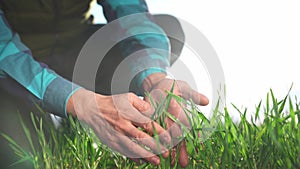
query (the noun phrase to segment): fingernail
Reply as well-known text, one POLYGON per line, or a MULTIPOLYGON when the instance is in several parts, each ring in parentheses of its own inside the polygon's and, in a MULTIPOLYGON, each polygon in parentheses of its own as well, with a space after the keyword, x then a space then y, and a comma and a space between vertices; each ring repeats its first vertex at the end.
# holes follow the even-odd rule
POLYGON ((157 158, 154 157, 152 161, 153 161, 155 165, 159 165, 160 164, 160 160, 161 159, 157 158))
POLYGON ((169 155, 169 151, 167 150, 162 154, 164 158, 167 158, 169 155))

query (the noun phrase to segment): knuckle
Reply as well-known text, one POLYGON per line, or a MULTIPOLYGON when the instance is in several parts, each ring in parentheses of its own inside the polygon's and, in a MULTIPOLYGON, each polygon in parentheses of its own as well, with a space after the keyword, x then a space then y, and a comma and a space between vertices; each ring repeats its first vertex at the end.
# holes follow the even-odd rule
POLYGON ((143 128, 147 131, 152 131, 153 129, 154 124, 152 120, 151 122, 143 124, 142 123, 142 128, 143 128))
POLYGON ((134 97, 136 95, 132 92, 129 92, 128 95, 128 97, 134 97))
POLYGON ((136 138, 137 139, 142 139, 147 137, 147 134, 143 132, 141 132, 141 131, 137 133, 136 138))
POLYGON ((133 101, 134 100, 136 96, 133 92, 129 92, 127 95, 127 97, 129 101, 133 101))
POLYGON ((180 106, 179 104, 175 99, 171 99, 170 104, 170 108, 174 110, 178 110, 177 111, 182 108, 180 106))
POLYGON ((182 85, 183 86, 189 86, 189 84, 185 81, 180 80, 179 82, 178 80, 178 84, 182 85))

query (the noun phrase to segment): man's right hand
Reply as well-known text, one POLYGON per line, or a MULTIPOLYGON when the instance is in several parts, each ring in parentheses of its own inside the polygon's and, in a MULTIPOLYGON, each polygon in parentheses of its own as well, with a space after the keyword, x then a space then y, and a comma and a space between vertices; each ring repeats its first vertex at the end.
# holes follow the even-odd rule
POLYGON ((158 124, 141 113, 142 112, 152 111, 150 104, 142 100, 134 94, 130 93, 108 96, 101 95, 84 89, 79 89, 69 98, 67 105, 67 112, 70 112, 80 120, 88 124, 94 131, 102 142, 114 150, 132 159, 142 159, 155 165, 160 164, 160 158, 155 154, 159 154, 163 153, 163 157, 167 157, 169 154, 168 150, 162 144, 169 144, 171 140, 170 135, 158 124), (159 134, 160 145, 158 145, 156 139, 150 135, 156 134, 155 133, 159 134), (147 146, 149 150, 142 147, 143 146, 147 146))

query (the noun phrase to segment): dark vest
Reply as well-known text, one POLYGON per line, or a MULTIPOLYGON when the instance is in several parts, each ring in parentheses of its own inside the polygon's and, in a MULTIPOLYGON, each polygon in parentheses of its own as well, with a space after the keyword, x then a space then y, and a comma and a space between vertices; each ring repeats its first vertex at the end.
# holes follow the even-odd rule
POLYGON ((58 41, 62 41, 65 43, 72 42, 72 38, 73 39, 87 28, 87 13, 91 0, 0 0, 0 7, 4 13, 6 18, 12 29, 12 30, 20 35, 23 42, 27 46, 34 52, 36 57, 49 55, 51 48, 56 45, 58 41))

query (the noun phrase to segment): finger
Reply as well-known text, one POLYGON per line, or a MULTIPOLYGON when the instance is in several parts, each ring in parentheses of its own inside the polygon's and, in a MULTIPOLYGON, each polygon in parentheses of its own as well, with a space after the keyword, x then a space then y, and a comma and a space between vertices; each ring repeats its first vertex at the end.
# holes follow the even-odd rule
POLYGON ((136 143, 134 142, 126 136, 121 134, 115 130, 111 129, 107 131, 110 133, 104 134, 102 129, 101 131, 99 127, 98 127, 94 129, 94 130, 97 135, 101 140, 101 141, 112 149, 130 158, 132 158, 136 159, 141 158, 150 163, 154 165, 159 165, 160 161, 160 158, 152 153, 152 152, 146 150, 136 143))
POLYGON ((168 130, 172 138, 173 143, 174 142, 174 138, 181 136, 181 132, 182 134, 180 127, 178 123, 174 123, 176 122, 172 119, 178 120, 178 116, 179 116, 181 109, 180 111, 180 106, 178 106, 178 105, 174 99, 171 99, 171 101, 168 109, 169 113, 170 111, 171 117, 167 117, 165 121, 168 130))
MULTIPOLYGON (((101 141, 102 143, 108 146, 112 149, 122 154, 127 157, 132 158, 142 158, 151 163, 157 166, 160 162, 160 158, 149 151, 141 147, 141 146, 134 142, 127 136, 122 133, 119 132, 112 126, 107 122, 105 120, 103 121, 102 117, 98 116, 96 116, 93 120, 91 127, 92 127, 95 133, 101 141)), ((120 129, 126 134, 124 129, 122 129, 133 124, 129 123, 128 124, 124 123, 124 125, 120 125, 120 126, 124 127, 120 129)))
POLYGON ((181 93, 183 98, 187 100, 193 99, 191 100, 196 104, 204 106, 208 104, 209 102, 208 98, 204 95, 191 88, 187 82, 183 81, 178 81, 178 84, 177 82, 179 89, 178 88, 180 94, 181 93))
POLYGON ((193 118, 191 117, 186 117, 190 114, 183 109, 187 106, 185 104, 181 104, 181 105, 176 101, 173 99, 172 99, 170 104, 168 110, 177 120, 185 126, 189 128, 190 126, 188 119, 189 118, 193 118))
POLYGON ((186 126, 188 129, 189 130, 190 125, 187 119, 188 118, 187 115, 181 107, 180 109, 181 111, 178 116, 178 120, 185 126, 180 125, 179 127, 178 124, 174 123, 173 124, 170 129, 171 130, 171 134, 173 139, 173 143, 174 145, 179 144, 175 147, 178 147, 179 151, 179 154, 176 154, 176 150, 175 153, 173 150, 172 162, 174 166, 174 164, 177 158, 178 158, 178 161, 181 167, 185 168, 188 164, 188 154, 186 148, 185 142, 179 143, 183 138, 182 135, 183 135, 183 131, 182 127, 186 126), (180 157, 177 157, 178 156, 180 157))
POLYGON ((153 121, 149 123, 143 123, 145 124, 139 123, 134 123, 134 125, 135 125, 142 128, 150 134, 153 135, 158 134, 159 136, 159 138, 161 142, 166 144, 170 144, 171 140, 171 138, 168 132, 162 127, 157 123, 153 121))
POLYGON ((172 140, 172 145, 176 145, 183 139, 182 135, 182 131, 180 126, 176 123, 172 123, 172 124, 168 129, 170 133, 172 140))
MULTIPOLYGON (((159 102, 163 101, 166 96, 166 93, 161 89, 154 89, 152 90, 151 90, 150 94, 149 94, 153 101, 155 102, 159 102)), ((149 99, 148 96, 147 98, 149 99)), ((149 101, 150 103, 150 100, 149 101)))
MULTIPOLYGON (((144 101, 148 102, 146 103, 151 103, 151 101, 149 97, 145 96, 144 99, 144 101)), ((150 96, 151 98, 151 95, 150 96)))
POLYGON ((173 167, 175 165, 176 159, 176 147, 173 147, 171 150, 171 166, 173 167))
POLYGON ((125 149, 127 149, 126 152, 129 151, 130 151, 130 156, 128 157, 134 157, 136 159, 140 158, 145 160, 145 161, 149 162, 154 165, 159 165, 160 163, 160 158, 149 151, 148 151, 140 146, 136 143, 135 143, 131 140, 127 138, 123 143, 127 144, 125 145, 126 146, 121 148, 124 149, 120 151, 122 152, 125 149))
POLYGON ((128 158, 131 159, 133 161, 139 166, 145 163, 141 158, 128 158))
POLYGON ((151 105, 151 101, 150 101, 149 97, 144 97, 144 101, 148 103, 150 106, 150 108, 149 109, 145 111, 139 110, 142 114, 149 118, 153 119, 154 121, 155 117, 152 117, 155 111, 154 107, 153 106, 155 105, 151 105))
POLYGON ((144 145, 151 149, 154 153, 158 154, 162 154, 164 156, 162 157, 167 157, 169 154, 167 148, 166 148, 159 142, 158 142, 153 138, 144 132, 140 130, 133 126, 129 126, 126 130, 127 130, 128 135, 134 138, 140 143, 143 145, 144 145))
POLYGON ((167 123, 169 126, 169 131, 171 135, 172 139, 173 146, 176 145, 176 146, 172 148, 171 153, 171 165, 174 166, 176 161, 178 160, 180 166, 185 167, 188 165, 188 156, 187 151, 185 145, 185 143, 183 144, 179 142, 183 140, 182 133, 183 133, 181 127, 177 124, 179 123, 175 123, 171 120, 169 119, 165 119, 168 121, 167 123), (177 155, 177 149, 179 150, 177 155), (172 125, 169 125, 170 123, 172 125))
POLYGON ((178 158, 180 166, 184 168, 188 165, 189 162, 188 155, 186 147, 186 143, 184 140, 179 146, 179 160, 178 158))
POLYGON ((131 102, 131 103, 138 111, 143 112, 148 111, 151 107, 149 103, 141 99, 137 96, 134 94, 128 94, 129 99, 131 102))
POLYGON ((189 88, 182 88, 182 97, 187 100, 193 99, 192 100, 195 104, 203 106, 208 105, 209 101, 209 99, 204 95, 188 87, 189 88))
POLYGON ((183 143, 180 143, 180 145, 178 145, 172 148, 171 153, 171 166, 174 166, 176 162, 177 161, 182 168, 188 167, 187 166, 189 162, 188 155, 186 148, 185 142, 181 142, 183 143), (177 151, 178 150, 180 151, 177 151))
POLYGON ((139 112, 138 110, 146 110, 150 108, 150 104, 142 100, 132 93, 128 93, 128 94, 117 95, 113 95, 112 97, 114 106, 119 114, 123 116, 122 117, 132 122, 136 122, 147 123, 151 121, 151 120, 139 112))
POLYGON ((153 116, 153 114, 155 111, 154 107, 153 106, 156 106, 157 103, 161 103, 164 99, 166 95, 165 93, 158 89, 155 89, 151 91, 149 95, 150 95, 151 99, 148 97, 144 97, 144 101, 148 102, 146 103, 153 104, 151 107, 151 104, 150 106, 150 110, 142 112, 145 116, 150 117, 152 118, 150 119, 155 119, 157 118, 157 114, 156 116, 153 116))

